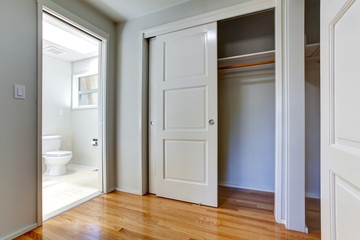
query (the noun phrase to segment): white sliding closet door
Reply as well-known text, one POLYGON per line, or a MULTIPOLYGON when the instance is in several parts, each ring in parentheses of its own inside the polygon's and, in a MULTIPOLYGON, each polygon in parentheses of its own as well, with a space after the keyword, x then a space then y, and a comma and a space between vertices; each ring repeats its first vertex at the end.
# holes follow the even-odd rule
POLYGON ((360 1, 348 0, 341 0, 337 1, 321 1, 321 130, 321 218, 322 230, 321 234, 323 239, 335 239, 340 240, 359 239, 360 219, 360 111, 359 105, 360 99, 360 83, 359 79, 360 73, 360 61, 359 57, 360 49, 360 1))
POLYGON ((156 192, 158 196, 217 207, 218 170, 217 163, 217 29, 216 22, 209 24, 158 36, 156 40, 154 52, 154 78, 155 90, 156 118, 153 123, 156 133, 156 192))

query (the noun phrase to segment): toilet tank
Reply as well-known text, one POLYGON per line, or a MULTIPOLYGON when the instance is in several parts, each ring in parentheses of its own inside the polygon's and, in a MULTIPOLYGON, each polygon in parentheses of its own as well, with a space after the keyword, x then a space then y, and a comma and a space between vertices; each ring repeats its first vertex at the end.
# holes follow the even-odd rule
POLYGON ((47 152, 53 151, 57 151, 60 150, 62 138, 62 136, 58 135, 52 135, 50 136, 42 136, 42 154, 44 154, 47 152))

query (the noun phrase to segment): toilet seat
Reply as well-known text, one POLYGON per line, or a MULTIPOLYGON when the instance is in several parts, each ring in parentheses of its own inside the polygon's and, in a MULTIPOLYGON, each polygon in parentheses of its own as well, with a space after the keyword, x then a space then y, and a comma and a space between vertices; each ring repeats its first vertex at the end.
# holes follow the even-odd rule
POLYGON ((53 151, 49 152, 46 152, 44 155, 44 157, 63 157, 72 156, 72 152, 70 151, 53 151))

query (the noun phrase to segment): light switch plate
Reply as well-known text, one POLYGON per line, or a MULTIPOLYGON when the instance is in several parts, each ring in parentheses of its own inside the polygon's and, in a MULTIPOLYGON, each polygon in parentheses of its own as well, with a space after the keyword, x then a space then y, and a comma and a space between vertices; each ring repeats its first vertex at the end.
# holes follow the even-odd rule
POLYGON ((14 87, 14 98, 17 99, 25 99, 26 97, 26 90, 25 85, 23 85, 15 84, 14 87))

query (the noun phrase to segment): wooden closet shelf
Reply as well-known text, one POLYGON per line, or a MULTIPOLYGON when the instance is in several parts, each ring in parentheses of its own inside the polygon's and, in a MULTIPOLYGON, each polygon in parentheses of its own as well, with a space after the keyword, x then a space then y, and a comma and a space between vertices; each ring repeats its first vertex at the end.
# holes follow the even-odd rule
POLYGON ((269 60, 267 61, 263 61, 251 63, 240 64, 236 65, 226 66, 218 67, 218 70, 223 70, 237 68, 247 67, 254 66, 269 64, 275 63, 275 60, 269 60))

